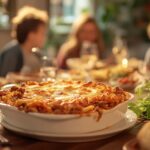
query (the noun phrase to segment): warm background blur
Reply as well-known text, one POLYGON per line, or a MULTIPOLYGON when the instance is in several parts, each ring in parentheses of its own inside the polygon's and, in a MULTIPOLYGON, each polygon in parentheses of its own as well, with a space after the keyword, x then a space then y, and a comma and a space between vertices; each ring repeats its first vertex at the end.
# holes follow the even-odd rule
POLYGON ((150 21, 150 1, 148 0, 89 0, 0 0, 0 50, 11 38, 10 34, 11 28, 11 18, 16 15, 16 13, 21 7, 26 5, 36 7, 44 10, 48 12, 49 16, 49 30, 47 36, 49 37, 45 46, 45 50, 47 50, 48 55, 52 57, 56 55, 58 50, 60 46, 67 38, 68 33, 71 31, 71 26, 74 20, 82 13, 90 13, 94 15, 103 33, 104 38, 108 52, 111 50, 116 38, 121 38, 127 45, 131 55, 135 56, 139 58, 143 59, 146 51, 150 45, 150 40, 147 35, 146 29, 148 24, 150 21))

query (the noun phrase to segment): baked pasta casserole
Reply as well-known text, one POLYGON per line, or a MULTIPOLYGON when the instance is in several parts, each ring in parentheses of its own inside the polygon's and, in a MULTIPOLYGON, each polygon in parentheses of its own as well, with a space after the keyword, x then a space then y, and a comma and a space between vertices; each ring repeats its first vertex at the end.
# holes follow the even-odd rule
POLYGON ((102 110, 106 110, 110 109, 123 102, 128 100, 130 98, 130 94, 126 92, 122 89, 118 87, 112 87, 99 82, 93 82, 71 81, 67 81, 61 80, 63 81, 55 81, 41 82, 29 81, 13 86, 10 88, 4 89, 0 91, 0 101, 1 103, 5 103, 18 108, 20 110, 27 112, 49 113, 50 114, 87 114, 93 112, 99 112, 102 110))

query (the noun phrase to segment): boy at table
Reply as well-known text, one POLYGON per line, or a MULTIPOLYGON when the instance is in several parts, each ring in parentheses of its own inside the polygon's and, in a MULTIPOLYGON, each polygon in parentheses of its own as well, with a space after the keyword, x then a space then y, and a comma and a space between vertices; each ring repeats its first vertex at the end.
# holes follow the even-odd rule
POLYGON ((46 39, 46 32, 48 17, 45 11, 39 10, 35 8, 26 6, 19 10, 19 11, 16 17, 14 17, 12 21, 13 25, 12 35, 14 38, 14 40, 8 43, 1 52, 0 55, 0 76, 5 76, 10 72, 18 72, 29 73, 33 73, 38 71, 41 65, 41 59, 34 54, 33 55, 32 49, 35 48, 39 48, 43 47, 44 44, 46 39))

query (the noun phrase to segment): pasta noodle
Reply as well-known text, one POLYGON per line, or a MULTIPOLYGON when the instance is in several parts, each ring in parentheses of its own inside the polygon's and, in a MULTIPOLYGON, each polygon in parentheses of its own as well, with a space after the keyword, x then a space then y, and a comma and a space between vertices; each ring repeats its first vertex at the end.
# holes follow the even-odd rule
POLYGON ((117 87, 112 87, 99 82, 89 82, 75 81, 71 81, 57 80, 59 81, 38 82, 32 81, 28 81, 12 87, 9 89, 4 89, 0 91, 0 101, 1 103, 5 103, 16 107, 20 110, 27 112, 37 112, 41 113, 60 114, 84 114, 94 112, 101 112, 99 111, 106 109, 104 110, 110 109, 123 102, 129 99, 130 97, 129 93, 125 92, 121 88, 117 87))

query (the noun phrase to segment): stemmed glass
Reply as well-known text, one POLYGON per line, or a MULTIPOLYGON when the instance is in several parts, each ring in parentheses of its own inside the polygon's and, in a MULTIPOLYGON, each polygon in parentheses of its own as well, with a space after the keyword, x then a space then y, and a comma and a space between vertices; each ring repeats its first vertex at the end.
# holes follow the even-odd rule
POLYGON ((96 45, 96 44, 86 41, 84 42, 83 42, 80 55, 82 61, 83 59, 83 62, 86 62, 86 66, 85 70, 86 69, 88 70, 93 68, 95 64, 98 59, 98 53, 99 55, 98 50, 98 49, 96 45))
POLYGON ((57 68, 53 67, 53 63, 52 58, 47 57, 49 56, 43 55, 42 56, 41 50, 38 48, 33 48, 32 51, 33 54, 39 57, 41 61, 40 76, 42 81, 48 81, 54 79, 56 76, 56 69, 57 68))
POLYGON ((42 81, 47 81, 55 79, 57 71, 57 69, 53 66, 52 59, 50 59, 46 56, 43 56, 42 59, 42 66, 40 70, 40 73, 42 77, 42 81))
POLYGON ((112 50, 112 54, 113 53, 118 64, 121 64, 123 59, 128 57, 128 49, 126 44, 124 40, 120 39, 122 38, 117 36, 114 42, 114 46, 112 50))

